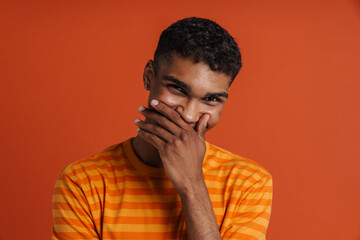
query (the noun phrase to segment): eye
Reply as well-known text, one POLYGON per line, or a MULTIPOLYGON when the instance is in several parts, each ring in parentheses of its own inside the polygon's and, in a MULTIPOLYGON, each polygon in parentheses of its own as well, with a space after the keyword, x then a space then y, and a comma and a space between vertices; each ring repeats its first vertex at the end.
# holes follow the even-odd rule
POLYGON ((171 84, 169 84, 168 87, 173 89, 177 91, 185 94, 186 93, 184 89, 177 85, 171 84))
POLYGON ((222 100, 220 98, 212 96, 208 96, 210 97, 206 97, 205 100, 205 101, 212 102, 222 102, 222 100))

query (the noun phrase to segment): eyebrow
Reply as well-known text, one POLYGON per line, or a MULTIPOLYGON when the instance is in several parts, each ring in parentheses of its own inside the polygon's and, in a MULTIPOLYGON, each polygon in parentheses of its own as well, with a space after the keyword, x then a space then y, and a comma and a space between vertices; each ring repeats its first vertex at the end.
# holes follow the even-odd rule
MULTIPOLYGON (((170 81, 178 85, 186 90, 190 92, 191 91, 191 87, 187 84, 176 78, 176 77, 166 75, 162 77, 164 78, 163 79, 170 81)), ((217 93, 208 93, 204 96, 207 97, 219 97, 228 98, 228 93, 226 92, 221 92, 217 93)))

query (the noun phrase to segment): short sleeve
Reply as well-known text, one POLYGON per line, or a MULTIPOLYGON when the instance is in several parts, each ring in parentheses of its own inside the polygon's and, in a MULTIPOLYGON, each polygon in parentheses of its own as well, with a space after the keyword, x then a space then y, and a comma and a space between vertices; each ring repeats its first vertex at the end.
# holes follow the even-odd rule
POLYGON ((266 233, 269 222, 271 210, 273 188, 271 175, 266 175, 246 189, 246 192, 243 192, 244 186, 238 188, 234 187, 240 191, 234 191, 230 205, 228 210, 232 212, 226 215, 228 216, 227 222, 229 222, 228 226, 222 235, 222 239, 261 240, 266 240, 266 233))
POLYGON ((56 182, 53 194, 53 202, 52 207, 53 213, 52 236, 52 240, 79 239, 100 239, 93 221, 89 205, 83 191, 79 185, 66 174, 63 171, 59 176, 56 182))

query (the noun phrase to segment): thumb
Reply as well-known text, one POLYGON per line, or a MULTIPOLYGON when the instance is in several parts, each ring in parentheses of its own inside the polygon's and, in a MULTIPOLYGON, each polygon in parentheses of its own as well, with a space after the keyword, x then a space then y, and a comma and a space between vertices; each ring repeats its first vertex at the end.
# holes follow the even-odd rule
POLYGON ((210 115, 208 114, 204 114, 200 119, 197 124, 196 131, 199 136, 204 139, 205 139, 205 134, 208 121, 210 117, 210 115))

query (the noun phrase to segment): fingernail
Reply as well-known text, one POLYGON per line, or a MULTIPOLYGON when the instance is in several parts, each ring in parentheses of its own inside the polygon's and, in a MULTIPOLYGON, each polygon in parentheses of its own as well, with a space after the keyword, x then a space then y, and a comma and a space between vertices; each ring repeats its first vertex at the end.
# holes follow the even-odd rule
POLYGON ((139 108, 138 106, 138 111, 144 111, 145 109, 145 107, 141 106, 139 108))
POLYGON ((154 99, 151 101, 151 103, 153 106, 157 106, 159 103, 160 102, 154 99))
POLYGON ((136 123, 138 123, 142 120, 138 119, 135 119, 134 122, 136 123))

